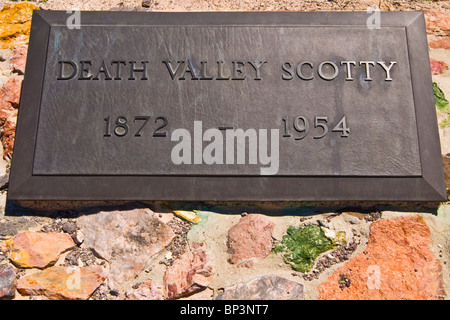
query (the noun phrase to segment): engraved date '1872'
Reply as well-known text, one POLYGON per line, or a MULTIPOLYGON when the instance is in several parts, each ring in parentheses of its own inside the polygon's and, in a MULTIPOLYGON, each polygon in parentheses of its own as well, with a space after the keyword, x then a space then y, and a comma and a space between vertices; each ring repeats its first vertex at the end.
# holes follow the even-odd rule
MULTIPOLYGON (((104 137, 111 137, 113 132, 114 136, 122 137, 126 136, 130 131, 136 137, 141 137, 145 127, 151 118, 151 116, 134 116, 134 117, 130 125, 130 120, 125 116, 119 116, 116 118, 111 119, 111 116, 107 116, 104 120, 105 124, 104 130, 104 137)), ((153 132, 153 137, 167 137, 167 131, 162 129, 168 125, 168 119, 164 116, 159 116, 155 118, 154 123, 158 125, 153 132)))

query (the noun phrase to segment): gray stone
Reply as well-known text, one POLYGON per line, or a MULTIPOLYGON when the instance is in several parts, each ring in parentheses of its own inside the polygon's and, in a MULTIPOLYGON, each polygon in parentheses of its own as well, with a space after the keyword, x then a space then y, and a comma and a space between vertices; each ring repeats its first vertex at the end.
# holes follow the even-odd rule
POLYGON ((104 211, 93 214, 81 216, 77 220, 77 224, 84 236, 84 241, 81 247, 88 248, 94 251, 96 255, 106 260, 110 263, 110 271, 108 277, 108 284, 112 290, 118 290, 120 284, 132 278, 139 273, 149 259, 170 243, 174 236, 173 231, 150 210, 146 209, 136 209, 124 211, 104 211))
POLYGON ((16 284, 17 284, 16 277, 14 269, 11 265, 5 264, 4 265, 0 265, 0 299, 3 298, 11 298, 15 296, 16 284))
POLYGON ((274 275, 269 275, 267 276, 263 276, 242 284, 237 284, 233 286, 226 288, 223 293, 219 294, 216 298, 216 300, 304 300, 303 289, 303 285, 299 283, 274 275))
POLYGON ((43 222, 48 220, 48 218, 36 217, 32 219, 26 216, 5 216, 0 219, 0 239, 8 239, 12 237, 18 233, 22 230, 27 230, 31 228, 36 226, 39 222, 43 222))

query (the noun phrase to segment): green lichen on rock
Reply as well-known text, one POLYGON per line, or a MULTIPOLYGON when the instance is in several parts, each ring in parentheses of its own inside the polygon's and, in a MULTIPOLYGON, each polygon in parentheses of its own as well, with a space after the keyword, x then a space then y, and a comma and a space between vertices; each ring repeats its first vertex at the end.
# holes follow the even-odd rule
POLYGON ((436 82, 433 82, 433 87, 435 102, 437 109, 448 114, 450 114, 450 107, 449 102, 446 98, 444 93, 441 88, 440 88, 436 82))
MULTIPOLYGON (((450 114, 450 106, 449 102, 445 97, 445 95, 441 88, 440 88, 436 82, 433 82, 433 87, 435 103, 437 109, 445 113, 450 114)), ((450 116, 445 120, 443 121, 439 124, 442 129, 450 125, 450 116)))
POLYGON ((276 244, 274 251, 276 253, 282 253, 285 262, 291 265, 294 270, 301 272, 309 272, 316 258, 323 252, 333 249, 335 246, 333 240, 326 236, 324 231, 321 227, 314 225, 308 225, 306 226, 298 226, 300 227, 289 226, 281 241, 276 244))
POLYGON ((346 237, 346 233, 343 231, 338 231, 340 232, 336 232, 336 235, 334 239, 332 239, 333 243, 336 245, 343 245, 347 244, 346 237))

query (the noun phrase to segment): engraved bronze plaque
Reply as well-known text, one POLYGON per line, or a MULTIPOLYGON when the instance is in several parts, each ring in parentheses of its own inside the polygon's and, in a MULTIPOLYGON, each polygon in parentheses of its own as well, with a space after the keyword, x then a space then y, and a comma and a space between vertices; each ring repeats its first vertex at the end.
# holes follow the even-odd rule
POLYGON ((368 27, 368 13, 181 13, 81 12, 78 27, 68 26, 69 13, 36 11, 33 16, 28 58, 19 115, 8 198, 15 200, 301 200, 312 201, 343 200, 412 200, 435 201, 445 200, 445 190, 423 14, 414 12, 381 13, 379 28, 368 27))

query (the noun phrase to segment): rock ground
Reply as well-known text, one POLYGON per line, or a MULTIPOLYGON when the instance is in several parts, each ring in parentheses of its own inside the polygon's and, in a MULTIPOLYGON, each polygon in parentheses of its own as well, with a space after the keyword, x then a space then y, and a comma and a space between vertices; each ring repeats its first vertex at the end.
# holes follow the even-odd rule
MULTIPOLYGON (((323 0, 305 0, 301 1, 283 0, 220 0, 210 1, 188 0, 108 0, 48 0, 44 2, 34 2, 42 8, 46 10, 68 10, 72 8, 77 8, 81 10, 107 10, 125 8, 139 10, 172 11, 216 11, 220 10, 241 11, 275 11, 279 10, 298 11, 359 10, 364 10, 371 5, 376 5, 380 6, 382 10, 425 10, 430 9, 439 10, 450 9, 450 4, 446 1, 421 1, 393 0, 361 0, 355 1, 337 0, 333 1, 323 0), (147 3, 147 7, 142 7, 143 2, 147 3)), ((15 1, 1 0, 0 5, 15 3, 15 1)))
MULTIPOLYGON (((200 203, 168 204, 150 202, 132 205, 119 202, 98 203, 94 202, 28 203, 22 204, 35 210, 22 208, 6 202, 8 174, 14 136, 17 102, 5 93, 0 102, 0 123, 3 129, 0 174, 0 299, 157 299, 181 297, 180 299, 253 298, 286 298, 286 289, 278 291, 274 288, 296 288, 296 299, 310 299, 329 298, 335 294, 361 297, 363 291, 377 285, 376 271, 382 270, 381 278, 393 281, 401 276, 406 286, 432 289, 412 291, 423 294, 411 297, 450 299, 450 203, 430 204, 318 203, 314 204, 292 203, 200 203), (295 272, 280 254, 270 253, 266 256, 268 244, 265 240, 262 255, 252 247, 246 248, 243 240, 236 251, 245 252, 245 257, 251 264, 232 264, 229 240, 230 231, 247 232, 238 222, 254 213, 262 214, 273 228, 269 228, 273 245, 282 238, 288 227, 312 224, 321 226, 330 235, 345 231, 345 243, 320 255, 308 273, 295 272), (398 218, 411 219, 420 225, 421 235, 411 235, 423 242, 407 241, 409 236, 399 235, 397 251, 393 254, 409 266, 415 265, 400 253, 401 249, 426 257, 432 266, 424 271, 429 277, 427 281, 412 276, 421 269, 417 267, 408 272, 383 260, 369 271, 360 259, 374 250, 369 244, 376 235, 379 242, 391 240, 390 232, 396 230, 398 218), (56 233, 67 234, 73 241, 66 250, 36 240, 21 247, 21 258, 28 262, 40 247, 45 249, 45 254, 52 257, 48 265, 39 265, 40 269, 32 266, 14 265, 14 237, 25 239, 28 232, 46 233, 46 241, 56 233), (200 209, 196 214, 201 220, 195 224, 177 216, 175 209, 191 210, 200 209), (357 275, 344 272, 353 262, 355 270, 362 270, 357 275), (384 232, 372 233, 372 229, 379 230, 380 222, 387 226, 384 232), (127 215, 136 217, 136 225, 130 224, 127 215), (262 294, 258 287, 264 287, 267 295, 262 294), (113 232, 115 219, 119 227, 113 232), (77 290, 79 283, 83 290, 77 290)), ((76 8, 83 10, 200 11, 215 10, 283 10, 306 11, 329 10, 364 10, 370 5, 379 5, 382 10, 425 10, 431 58, 450 66, 450 51, 444 43, 450 38, 450 1, 397 1, 379 0, 346 1, 342 0, 296 1, 283 0, 245 1, 146 0, 145 7, 140 0, 71 0, 63 1, 31 2, 45 10, 64 10, 76 8)), ((11 79, 23 79, 24 37, 11 48, 0 49, 0 89, 11 79)), ((450 69, 441 68, 432 75, 434 80, 450 99, 450 69)), ((450 126, 439 129, 443 159, 450 153, 450 126)), ((381 286, 377 293, 381 298, 398 299, 405 298, 404 292, 393 293, 381 286)), ((448 114, 437 110, 438 124, 447 119, 448 114)), ((0 0, 0 8, 18 2, 0 0)))

